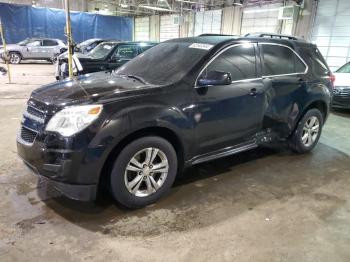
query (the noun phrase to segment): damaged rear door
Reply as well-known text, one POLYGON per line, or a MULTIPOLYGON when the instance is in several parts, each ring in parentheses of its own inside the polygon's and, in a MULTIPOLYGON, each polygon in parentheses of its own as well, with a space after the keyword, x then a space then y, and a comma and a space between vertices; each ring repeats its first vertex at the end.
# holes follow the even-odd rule
POLYGON ((306 93, 307 72, 308 68, 306 64, 298 54, 290 47, 284 45, 273 43, 260 43, 259 48, 261 53, 262 63, 262 76, 265 87, 266 94, 267 110, 264 119, 264 128, 271 128, 283 137, 288 136, 293 129, 305 99, 307 98, 306 93))

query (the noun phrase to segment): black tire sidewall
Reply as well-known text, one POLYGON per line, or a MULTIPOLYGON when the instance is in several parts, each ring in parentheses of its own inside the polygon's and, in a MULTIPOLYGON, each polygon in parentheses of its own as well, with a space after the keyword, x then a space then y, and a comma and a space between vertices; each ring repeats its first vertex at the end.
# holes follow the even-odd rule
POLYGON ((116 201, 120 204, 128 208, 140 208, 155 202, 169 190, 175 179, 177 171, 177 155, 172 145, 166 140, 160 137, 152 136, 148 136, 136 140, 125 146, 118 156, 115 162, 111 173, 110 182, 111 193, 116 201), (129 192, 125 185, 124 178, 124 173, 127 165, 132 157, 139 151, 148 147, 155 147, 164 152, 168 160, 169 166, 169 170, 165 181, 161 188, 156 192, 146 197, 137 197, 129 192))
POLYGON ((293 135, 292 140, 293 146, 295 150, 296 151, 300 153, 305 153, 311 151, 317 144, 320 138, 322 132, 323 124, 324 122, 322 113, 317 109, 310 109, 302 118, 299 122, 298 126, 295 131, 293 135), (309 147, 306 147, 303 143, 301 139, 303 131, 304 126, 307 120, 313 116, 314 116, 318 118, 319 122, 319 131, 318 136, 314 143, 309 147))

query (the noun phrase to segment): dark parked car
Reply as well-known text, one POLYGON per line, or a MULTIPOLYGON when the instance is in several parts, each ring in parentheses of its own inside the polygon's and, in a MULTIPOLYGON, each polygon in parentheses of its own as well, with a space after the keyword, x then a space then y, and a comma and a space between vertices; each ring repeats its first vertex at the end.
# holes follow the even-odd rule
MULTIPOLYGON (((77 53, 76 56, 79 60, 81 66, 74 63, 75 74, 78 75, 95 72, 107 70, 112 70, 117 68, 129 61, 146 50, 156 45, 158 43, 150 42, 129 42, 111 41, 101 43, 97 46, 90 52, 86 54, 77 53)), ((55 74, 57 81, 68 77, 68 64, 67 55, 59 56, 55 74)))
POLYGON ((350 109, 350 62, 348 62, 337 70, 334 74, 335 76, 335 80, 333 92, 333 99, 332 106, 334 109, 339 108, 346 109, 350 109))
POLYGON ((59 191, 73 199, 90 200, 96 197, 98 187, 104 184, 109 187, 116 201, 130 208, 138 208, 154 202, 167 192, 172 185, 177 174, 185 167, 248 150, 275 141, 286 141, 295 152, 304 153, 313 149, 318 141, 329 111, 333 83, 331 74, 326 63, 315 45, 296 39, 275 39, 260 37, 250 37, 234 38, 226 36, 204 36, 170 40, 159 44, 112 72, 102 72, 84 75, 76 79, 57 82, 38 89, 31 94, 17 141, 18 153, 25 163, 42 176, 46 177, 59 191))
MULTIPOLYGON (((92 38, 94 39, 89 39, 82 42, 74 46, 74 53, 82 53, 84 54, 89 52, 94 49, 97 45, 103 42, 109 41, 113 41, 111 40, 107 40, 96 38, 92 38)), ((66 48, 61 51, 63 51, 59 58, 63 58, 64 55, 67 55, 67 48, 66 48)))

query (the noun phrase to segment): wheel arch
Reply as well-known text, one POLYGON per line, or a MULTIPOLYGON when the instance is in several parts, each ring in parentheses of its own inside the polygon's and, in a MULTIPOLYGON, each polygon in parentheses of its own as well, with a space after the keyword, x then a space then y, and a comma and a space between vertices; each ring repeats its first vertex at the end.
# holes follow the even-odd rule
POLYGON ((163 138, 169 142, 174 148, 176 152, 178 160, 178 172, 182 171, 184 167, 184 146, 179 137, 174 131, 166 127, 155 126, 151 127, 147 127, 139 129, 127 135, 120 140, 113 148, 109 153, 107 157, 104 162, 103 166, 100 173, 99 184, 99 188, 101 189, 105 188, 108 184, 109 179, 112 168, 115 161, 122 149, 131 142, 136 139, 148 136, 158 136, 163 138))
POLYGON ((329 107, 325 101, 321 100, 317 100, 313 101, 306 106, 297 119, 297 120, 295 123, 291 133, 292 134, 298 126, 298 124, 305 114, 311 109, 317 109, 322 113, 323 119, 323 124, 326 120, 328 115, 329 109, 329 107))
POLYGON ((17 50, 9 50, 9 52, 8 50, 9 54, 14 53, 18 54, 21 58, 22 60, 23 58, 23 56, 21 52, 17 50))
POLYGON ((329 110, 329 107, 328 107, 326 102, 322 100, 316 100, 311 103, 304 109, 303 113, 300 117, 298 121, 299 122, 300 120, 306 113, 308 111, 311 109, 318 109, 322 114, 323 118, 323 121, 324 123, 327 118, 329 110))

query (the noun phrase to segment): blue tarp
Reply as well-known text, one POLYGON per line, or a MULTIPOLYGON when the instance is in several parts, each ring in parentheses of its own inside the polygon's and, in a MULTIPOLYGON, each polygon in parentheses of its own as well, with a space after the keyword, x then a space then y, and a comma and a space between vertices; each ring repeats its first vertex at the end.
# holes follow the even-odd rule
MULTIPOLYGON (((48 8, 38 8, 29 6, 12 4, 0 3, 0 15, 5 31, 5 35, 7 43, 16 43, 28 37, 45 37, 62 39, 66 43, 66 38, 64 34, 65 22, 65 10, 48 8)), ((128 17, 108 16, 82 12, 71 12, 71 19, 73 38, 76 42, 80 42, 92 38, 118 39, 123 40, 132 40, 133 30, 133 19, 128 17)))

